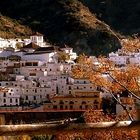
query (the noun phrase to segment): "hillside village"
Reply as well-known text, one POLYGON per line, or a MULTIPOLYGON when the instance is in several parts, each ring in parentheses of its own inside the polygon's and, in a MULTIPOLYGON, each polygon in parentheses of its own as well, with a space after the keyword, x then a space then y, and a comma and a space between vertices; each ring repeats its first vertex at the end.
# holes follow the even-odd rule
MULTIPOLYGON (((0 110, 26 110, 30 109, 49 110, 56 110, 67 111, 72 110, 74 111, 91 109, 100 110, 102 109, 102 98, 111 98, 110 94, 109 94, 104 90, 102 90, 88 79, 86 78, 76 78, 70 73, 74 65, 77 65, 76 60, 78 56, 73 50, 73 49, 66 46, 62 48, 62 47, 55 46, 48 44, 44 42, 43 35, 36 33, 28 39, 20 40, 22 39, 4 39, 0 38, 0 46, 1 50, 0 55, 0 110)), ((140 65, 140 52, 138 51, 134 53, 124 53, 121 49, 116 52, 110 53, 108 58, 115 63, 115 65, 121 69, 125 68, 129 64, 134 64, 138 66, 140 65)), ((127 97, 121 97, 122 102, 131 110, 135 108, 134 102, 132 104, 130 97, 126 96, 127 97)), ((116 113, 119 114, 123 109, 120 105, 116 103, 116 113)), ((99 64, 98 60, 93 56, 89 56, 92 60, 94 59, 93 63, 99 64)))

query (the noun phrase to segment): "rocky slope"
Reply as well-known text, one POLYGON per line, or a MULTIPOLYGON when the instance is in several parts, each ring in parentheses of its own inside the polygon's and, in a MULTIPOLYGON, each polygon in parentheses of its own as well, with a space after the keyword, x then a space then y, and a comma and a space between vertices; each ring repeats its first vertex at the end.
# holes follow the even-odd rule
POLYGON ((19 38, 17 37, 23 38, 28 36, 32 34, 32 32, 30 28, 22 25, 20 24, 15 20, 13 20, 7 17, 0 15, 0 37, 5 38, 19 38))
POLYGON ((79 53, 83 52, 90 55, 105 55, 112 51, 114 51, 121 47, 121 46, 117 37, 115 33, 111 30, 109 26, 100 20, 96 18, 95 14, 91 13, 91 11, 83 3, 77 0, 33 0, 35 1, 29 0, 4 0, 6 1, 2 1, 0 5, 1 13, 15 19, 20 22, 20 23, 25 24, 32 28, 34 31, 36 30, 44 34, 51 43, 61 45, 66 44, 74 48, 74 50, 78 52, 79 53))

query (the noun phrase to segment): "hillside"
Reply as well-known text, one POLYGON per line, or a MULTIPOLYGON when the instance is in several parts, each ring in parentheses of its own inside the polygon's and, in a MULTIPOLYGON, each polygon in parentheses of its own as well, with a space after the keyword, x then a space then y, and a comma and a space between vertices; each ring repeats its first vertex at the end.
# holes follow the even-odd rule
POLYGON ((104 21, 117 31, 123 33, 121 34, 130 35, 138 33, 140 36, 140 1, 138 0, 102 0, 79 0, 82 2, 92 11, 90 12, 96 13, 96 14, 98 18, 103 20, 104 21))
POLYGON ((118 39, 115 34, 110 28, 109 26, 100 20, 96 18, 95 14, 88 9, 88 5, 84 6, 84 2, 82 3, 77 0, 34 0, 36 1, 28 0, 4 0, 6 1, 2 1, 0 5, 1 13, 14 19, 23 24, 27 25, 33 29, 34 31, 38 31, 44 34, 51 43, 61 45, 66 44, 74 48, 74 50, 78 52, 79 53, 83 52, 90 55, 98 55, 102 54, 105 55, 112 51, 114 51, 121 47, 118 39))
POLYGON ((5 38, 19 38, 17 37, 23 38, 28 36, 32 34, 32 32, 30 28, 22 25, 20 24, 15 20, 13 20, 7 17, 0 15, 0 37, 5 38))

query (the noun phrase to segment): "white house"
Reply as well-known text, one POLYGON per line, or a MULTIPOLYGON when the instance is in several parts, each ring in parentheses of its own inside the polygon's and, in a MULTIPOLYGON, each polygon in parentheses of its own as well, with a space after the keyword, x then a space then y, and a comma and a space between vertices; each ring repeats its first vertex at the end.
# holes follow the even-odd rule
POLYGON ((0 88, 0 106, 19 106, 20 104, 20 88, 16 87, 17 88, 12 87, 8 87, 6 88, 0 88))
POLYGON ((32 42, 39 46, 44 47, 43 35, 39 33, 37 33, 31 36, 30 37, 31 42, 32 42))

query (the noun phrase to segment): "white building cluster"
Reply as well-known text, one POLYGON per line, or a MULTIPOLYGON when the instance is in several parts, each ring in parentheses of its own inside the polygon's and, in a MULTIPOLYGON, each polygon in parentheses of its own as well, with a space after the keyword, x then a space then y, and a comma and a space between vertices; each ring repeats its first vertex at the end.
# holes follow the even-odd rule
POLYGON ((42 104, 49 101, 53 96, 58 95, 65 95, 71 93, 67 91, 70 76, 69 74, 71 70, 72 65, 74 65, 74 61, 77 57, 77 55, 72 48, 59 48, 55 46, 45 46, 45 43, 43 41, 43 36, 39 35, 35 35, 30 37, 31 38, 26 45, 25 45, 19 50, 15 49, 15 46, 10 45, 5 43, 2 44, 0 40, 1 49, 0 56, 0 93, 1 91, 0 98, 0 106, 18 106, 22 105, 25 106, 27 105, 42 104), (58 51, 63 53, 70 56, 67 62, 58 60, 58 51))
POLYGON ((127 66, 128 64, 132 64, 138 66, 140 65, 140 50, 139 50, 136 52, 123 53, 123 51, 122 50, 118 50, 118 51, 114 53, 115 52, 110 53, 109 55, 109 59, 115 63, 116 65, 121 66, 127 66))
MULTIPOLYGON (((73 49, 68 47, 60 48, 57 46, 46 45, 43 40, 43 35, 37 34, 30 37, 30 39, 20 40, 5 40, 0 38, 0 46, 1 50, 0 55, 0 107, 23 106, 21 107, 30 106, 39 106, 43 104, 45 109, 63 109, 82 110, 92 108, 97 109, 101 109, 101 97, 105 96, 110 98, 107 93, 102 94, 100 88, 100 90, 92 83, 87 78, 81 79, 76 79, 71 76, 71 70, 75 62, 77 55, 73 50, 73 49), (22 47, 18 48, 16 43, 21 43, 22 47)), ((109 54, 109 59, 115 63, 118 68, 127 67, 128 64, 140 65, 140 52, 123 54, 121 50, 118 50, 118 52, 109 54)), ((94 57, 90 57, 93 61, 94 65, 100 66, 100 62, 94 57)), ((118 103, 116 107, 118 113, 121 109, 121 107, 118 103)), ((107 76, 105 73, 103 76, 107 76)), ((122 100, 127 100, 126 98, 122 100)))

